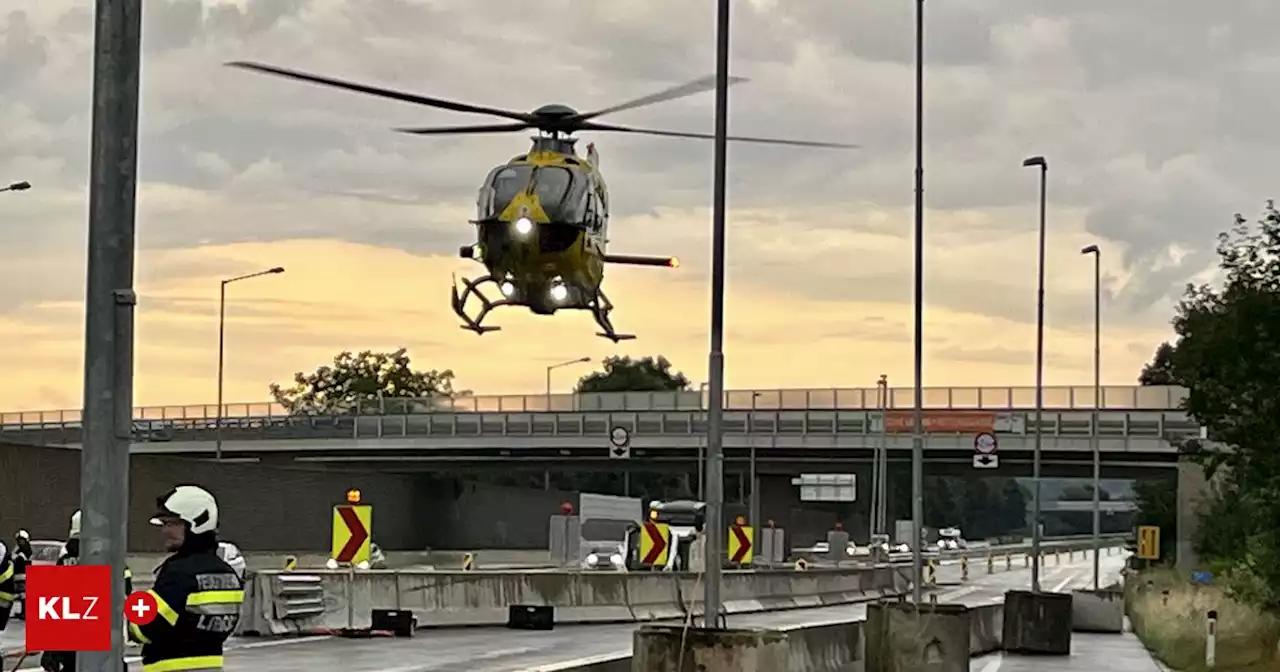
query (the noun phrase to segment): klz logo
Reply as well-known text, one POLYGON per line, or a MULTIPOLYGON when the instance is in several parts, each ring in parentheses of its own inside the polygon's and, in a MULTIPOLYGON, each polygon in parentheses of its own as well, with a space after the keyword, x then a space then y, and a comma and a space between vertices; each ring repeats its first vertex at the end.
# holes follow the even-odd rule
POLYGON ((71 597, 45 597, 41 596, 38 602, 38 620, 98 620, 98 616, 94 609, 100 600, 96 597, 88 597, 82 598, 83 605, 79 611, 73 610, 71 597))
POLYGON ((26 650, 33 651, 108 651, 111 643, 110 606, 112 573, 108 566, 96 565, 51 566, 34 565, 28 567, 26 578, 26 604, 36 607, 29 610, 26 617, 26 650))

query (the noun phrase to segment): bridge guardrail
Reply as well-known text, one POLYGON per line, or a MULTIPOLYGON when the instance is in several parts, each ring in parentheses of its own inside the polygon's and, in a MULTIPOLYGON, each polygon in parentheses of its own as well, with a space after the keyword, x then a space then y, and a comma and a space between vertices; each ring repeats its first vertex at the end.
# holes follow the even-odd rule
MULTIPOLYGON (((599 413, 438 413, 417 415, 223 418, 221 432, 224 441, 303 439, 353 439, 412 437, 470 438, 487 437, 561 437, 606 436, 613 427, 623 426, 635 436, 694 436, 703 434, 706 427, 703 414, 691 410, 599 413)), ((1095 427, 1091 414, 1077 411, 1044 412, 1040 427, 1044 437, 1091 437, 1097 437, 1166 439, 1199 436, 1199 425, 1176 412, 1102 412, 1095 427)), ((865 411, 760 411, 726 411, 723 423, 725 434, 770 436, 879 435, 878 413, 865 411)), ((136 442, 213 441, 218 435, 218 419, 135 421, 136 442)), ((35 443, 73 444, 82 442, 79 425, 47 424, 43 425, 0 426, 0 435, 35 443)), ((1034 413, 1015 411, 1003 413, 1018 420, 995 432, 1002 436, 1026 436, 1035 432, 1034 413)), ((930 431, 930 436, 957 436, 970 434, 968 425, 930 431)), ((890 431, 890 440, 899 440, 905 435, 890 431)))
MULTIPOLYGON (((592 393, 584 394, 479 395, 459 394, 421 399, 386 398, 363 402, 356 408, 333 409, 320 415, 411 415, 431 413, 536 412, 598 412, 704 410, 708 401, 705 390, 693 391, 592 393)), ((876 410, 882 407, 878 388, 854 388, 727 390, 723 399, 725 410, 876 410)), ((1035 408, 1035 387, 950 387, 946 388, 923 388, 924 406, 931 410, 1029 410, 1035 408)), ((223 403, 220 414, 218 404, 135 407, 134 414, 136 420, 210 420, 220 418, 277 418, 291 416, 286 408, 273 402, 223 403)), ((1188 393, 1184 388, 1172 386, 1104 386, 1100 410, 1177 410, 1188 393)), ((1044 407, 1049 410, 1094 410, 1093 386, 1048 386, 1044 388, 1044 407)), ((82 411, 75 409, 0 413, 0 425, 79 425, 82 411)), ((890 388, 887 407, 891 412, 914 408, 913 388, 890 388)))

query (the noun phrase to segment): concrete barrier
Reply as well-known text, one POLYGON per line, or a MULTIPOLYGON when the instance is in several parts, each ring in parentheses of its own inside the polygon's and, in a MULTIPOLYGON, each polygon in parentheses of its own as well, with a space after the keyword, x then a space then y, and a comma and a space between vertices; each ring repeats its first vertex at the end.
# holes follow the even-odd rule
POLYGON ((972 631, 968 606, 956 604, 915 604, 903 602, 882 602, 868 606, 864 628, 865 644, 865 672, 968 672, 972 631))
POLYGON ((704 672, 775 672, 787 668, 788 658, 787 635, 777 631, 693 628, 684 628, 680 626, 643 626, 634 633, 631 672, 684 672, 689 669, 704 672))
MULTIPOLYGON (((653 572, 621 573, 559 572, 528 573, 496 572, 372 571, 281 572, 269 571, 251 573, 248 581, 252 586, 241 621, 242 634, 281 635, 370 626, 371 610, 381 608, 412 611, 420 627, 491 625, 505 624, 510 604, 555 606, 557 623, 636 622, 683 618, 687 613, 700 614, 702 587, 700 575, 653 572), (317 583, 322 589, 318 600, 302 590, 313 590, 317 583), (302 587, 303 578, 316 582, 302 587)), ((721 592, 726 612, 733 614, 846 604, 899 594, 908 588, 908 571, 900 566, 800 572, 763 570, 725 572, 721 592)))
POLYGON ((1076 632, 1109 633, 1122 633, 1124 628, 1124 591, 1117 586, 1096 590, 1077 590, 1072 592, 1072 608, 1071 612, 1072 630, 1076 632))
POLYGON ((1015 590, 1005 593, 1002 643, 1005 650, 1017 653, 1051 655, 1069 655, 1071 647, 1072 594, 1015 590))
POLYGON ((970 620, 970 656, 979 656, 1001 650, 1003 639, 1003 620, 1004 610, 1002 604, 989 604, 969 608, 970 620))

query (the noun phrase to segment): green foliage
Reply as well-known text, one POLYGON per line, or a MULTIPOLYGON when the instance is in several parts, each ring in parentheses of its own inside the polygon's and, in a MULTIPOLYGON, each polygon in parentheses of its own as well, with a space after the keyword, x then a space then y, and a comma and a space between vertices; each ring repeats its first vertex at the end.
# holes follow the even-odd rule
MULTIPOLYGON (((925 525, 935 529, 953 526, 959 527, 968 539, 983 539, 1018 532, 1025 527, 1028 496, 1016 480, 1011 478, 983 478, 952 476, 925 476, 925 525)), ((897 511, 909 512, 910 508, 901 508, 897 511)), ((907 486, 908 502, 910 490, 907 486)))
POLYGON ((576 388, 576 392, 583 393, 658 391, 676 391, 689 389, 690 381, 680 372, 673 373, 671 363, 663 356, 642 358, 635 360, 627 356, 612 356, 603 361, 603 371, 594 372, 582 378, 576 388))
POLYGON ((1145 365, 1139 376, 1139 384, 1145 386, 1155 386, 1178 385, 1173 373, 1173 359, 1176 347, 1165 341, 1157 349, 1151 362, 1145 365))
MULTIPOLYGON (((1280 212, 1269 202, 1260 221, 1251 226, 1238 214, 1233 228, 1219 236, 1218 254, 1224 282, 1220 289, 1207 285, 1189 286, 1173 323, 1179 338, 1170 360, 1172 377, 1190 389, 1185 406, 1187 413, 1206 429, 1215 444, 1190 441, 1184 450, 1205 466, 1211 478, 1217 475, 1217 499, 1207 511, 1230 516, 1235 540, 1202 539, 1210 560, 1227 561, 1250 578, 1240 580, 1235 594, 1273 612, 1280 612, 1280 530, 1276 529, 1280 516, 1280 212), (1229 450, 1216 449, 1216 445, 1230 446, 1229 450)), ((1223 519, 1206 518, 1204 527, 1225 525, 1223 519)))
MULTIPOLYGON (((357 354, 344 351, 334 358, 332 366, 321 366, 311 374, 295 373, 293 386, 285 388, 275 383, 270 384, 270 391, 275 401, 293 415, 324 415, 356 412, 375 413, 398 400, 421 400, 438 397, 450 398, 455 394, 453 388, 454 373, 450 370, 414 371, 405 348, 391 352, 364 351, 357 354)), ((411 409, 396 408, 396 413, 411 409)))

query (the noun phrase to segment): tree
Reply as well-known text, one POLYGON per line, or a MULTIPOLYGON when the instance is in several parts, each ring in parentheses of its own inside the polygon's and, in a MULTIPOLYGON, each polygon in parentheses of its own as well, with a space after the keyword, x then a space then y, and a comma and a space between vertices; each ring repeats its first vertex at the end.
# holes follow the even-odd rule
MULTIPOLYGON (((1183 450, 1204 466, 1217 491, 1208 509, 1224 509, 1239 528, 1235 542, 1205 549, 1218 556, 1209 559, 1235 567, 1237 595, 1280 613, 1280 533, 1275 524, 1280 518, 1280 213, 1270 201, 1255 226, 1237 214, 1234 228, 1220 235, 1217 249, 1223 281, 1221 289, 1205 285, 1188 287, 1173 322, 1179 340, 1170 360, 1173 377, 1190 390, 1184 406, 1189 416, 1206 429, 1213 442, 1188 441, 1183 450)), ((1204 525, 1222 525, 1221 521, 1205 519, 1204 525)))
MULTIPOLYGON (((376 413, 386 408, 386 400, 415 400, 433 398, 452 398, 454 374, 451 370, 415 371, 404 347, 392 352, 363 351, 355 355, 346 350, 335 357, 332 366, 320 366, 312 374, 295 373, 293 386, 285 388, 273 382, 269 388, 273 398, 292 415, 317 415, 356 412, 376 413)), ((395 412, 403 412, 410 409, 398 408, 395 412)))
POLYGON ((1027 491, 1014 479, 1010 478, 1005 481, 1002 491, 1003 507, 1002 506, 1003 533, 1008 533, 1025 529, 1027 524, 1027 504, 1029 499, 1027 491))
POLYGON ((580 379, 576 389, 578 393, 660 391, 673 391, 686 390, 691 382, 681 373, 672 373, 671 364, 664 356, 651 357, 635 360, 627 356, 614 356, 606 359, 603 364, 603 371, 594 372, 580 379))
POLYGON ((1139 378, 1139 383, 1144 386, 1179 385, 1173 374, 1173 360, 1176 350, 1175 346, 1165 341, 1156 350, 1152 360, 1142 368, 1139 378))

